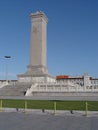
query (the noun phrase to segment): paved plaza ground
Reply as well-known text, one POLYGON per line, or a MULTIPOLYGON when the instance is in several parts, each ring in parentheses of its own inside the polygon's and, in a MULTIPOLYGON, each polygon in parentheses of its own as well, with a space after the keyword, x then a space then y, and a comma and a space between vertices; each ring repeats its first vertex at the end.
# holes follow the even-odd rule
POLYGON ((62 112, 57 112, 55 116, 52 112, 45 111, 44 113, 40 110, 41 111, 26 112, 26 113, 18 111, 18 112, 13 111, 11 112, 0 112, 0 130, 98 130, 98 112, 96 113, 92 113, 91 115, 89 112, 87 118, 84 114, 84 112, 74 112, 74 114, 72 114, 68 111, 62 112))

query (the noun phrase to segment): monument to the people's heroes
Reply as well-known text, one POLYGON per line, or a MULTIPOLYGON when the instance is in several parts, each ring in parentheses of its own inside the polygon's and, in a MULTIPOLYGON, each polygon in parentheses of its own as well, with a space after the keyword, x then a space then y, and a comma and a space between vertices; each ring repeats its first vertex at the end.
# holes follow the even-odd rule
POLYGON ((18 77, 18 81, 21 82, 34 82, 32 81, 39 82, 47 82, 54 81, 54 78, 48 74, 47 63, 47 48, 46 50, 47 43, 46 45, 47 39, 47 26, 48 20, 46 16, 43 12, 39 11, 41 12, 37 12, 30 15, 31 19, 31 32, 30 49, 30 62, 28 66, 27 65, 27 69, 26 73, 22 74, 19 74, 18 77))

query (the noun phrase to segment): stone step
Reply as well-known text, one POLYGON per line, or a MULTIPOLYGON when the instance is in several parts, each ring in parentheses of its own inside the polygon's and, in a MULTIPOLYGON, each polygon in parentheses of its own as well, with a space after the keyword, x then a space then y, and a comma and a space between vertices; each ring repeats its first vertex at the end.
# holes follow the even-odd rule
POLYGON ((0 88, 0 96, 24 96, 24 95, 26 91, 30 86, 30 85, 25 84, 27 85, 17 84, 15 85, 9 85, 5 86, 2 88, 0 88))

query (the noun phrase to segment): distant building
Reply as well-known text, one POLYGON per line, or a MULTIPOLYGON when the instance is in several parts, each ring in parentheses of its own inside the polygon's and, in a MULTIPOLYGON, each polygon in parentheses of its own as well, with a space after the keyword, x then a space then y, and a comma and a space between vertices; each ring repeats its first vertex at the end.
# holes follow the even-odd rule
POLYGON ((66 81, 67 80, 73 82, 71 83, 80 84, 78 85, 83 86, 88 87, 86 86, 90 87, 94 87, 94 88, 98 87, 98 78, 94 78, 89 76, 88 74, 84 74, 83 76, 79 76, 73 77, 66 75, 60 75, 56 76, 56 80, 59 81, 66 81))

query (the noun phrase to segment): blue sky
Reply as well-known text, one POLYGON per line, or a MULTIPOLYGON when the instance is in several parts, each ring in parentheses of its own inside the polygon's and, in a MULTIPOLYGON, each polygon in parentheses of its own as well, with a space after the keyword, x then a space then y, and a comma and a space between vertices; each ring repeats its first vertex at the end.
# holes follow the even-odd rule
POLYGON ((29 57, 30 35, 30 25, 31 27, 30 18, 30 13, 36 12, 38 10, 43 11, 47 16, 49 20, 48 24, 47 33, 47 64, 49 73, 54 76, 60 74, 64 74, 73 76, 78 75, 83 75, 84 73, 88 73, 93 77, 98 77, 98 57, 97 59, 98 53, 98 0, 0 0, 0 79, 5 79, 5 68, 6 62, 8 62, 9 79, 15 79, 17 78, 17 74, 25 73, 27 69, 27 65, 29 64, 29 57), (6 55, 10 55, 12 57, 8 61, 3 57, 6 55))

